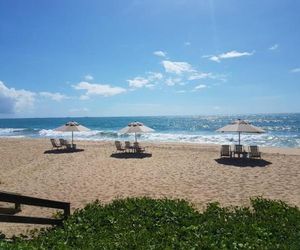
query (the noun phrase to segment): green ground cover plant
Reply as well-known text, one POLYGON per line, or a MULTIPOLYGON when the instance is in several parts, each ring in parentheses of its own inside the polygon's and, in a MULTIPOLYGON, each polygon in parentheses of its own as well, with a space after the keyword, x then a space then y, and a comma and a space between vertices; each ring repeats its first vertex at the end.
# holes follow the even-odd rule
POLYGON ((0 239, 0 249, 300 249, 300 208, 289 206, 283 202, 259 198, 252 198, 250 207, 222 207, 217 203, 210 203, 202 213, 198 211, 186 201, 180 200, 141 198, 132 198, 116 200, 109 204, 103 205, 97 201, 87 205, 84 209, 76 210, 62 226, 36 232, 30 240, 23 237, 16 237, 10 242, 4 239, 0 239))

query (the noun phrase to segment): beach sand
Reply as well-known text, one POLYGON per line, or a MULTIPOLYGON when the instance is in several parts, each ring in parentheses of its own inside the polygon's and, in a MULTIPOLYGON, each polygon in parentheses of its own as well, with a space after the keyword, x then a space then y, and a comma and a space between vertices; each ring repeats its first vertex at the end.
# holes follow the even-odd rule
MULTIPOLYGON (((291 205, 300 206, 300 149, 266 148, 261 148, 263 155, 263 161, 219 160, 219 146, 215 145, 183 144, 179 143, 175 144, 168 143, 160 144, 145 143, 147 150, 153 156, 142 158, 122 158, 112 155, 115 151, 114 142, 97 142, 77 141, 77 147, 85 150, 74 153, 55 153, 47 152, 51 147, 49 139, 19 139, 0 139, 0 190, 10 192, 37 197, 71 202, 72 211, 77 208, 81 208, 86 204, 97 199, 105 204, 116 198, 146 196, 157 198, 165 197, 172 198, 184 198, 191 202, 199 209, 203 209, 208 202, 219 202, 223 205, 249 205, 249 198, 256 196, 282 200, 291 205)), ((0 230, 8 235, 15 233, 22 233, 37 226, 0 223, 0 230)), ((21 215, 51 216, 53 210, 37 208, 23 205, 21 215)))

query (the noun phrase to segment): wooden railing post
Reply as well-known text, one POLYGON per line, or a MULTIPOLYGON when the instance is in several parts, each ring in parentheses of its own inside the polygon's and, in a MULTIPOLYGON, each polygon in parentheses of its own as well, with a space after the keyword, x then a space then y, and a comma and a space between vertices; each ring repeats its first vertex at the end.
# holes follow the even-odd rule
POLYGON ((15 210, 16 212, 20 212, 21 210, 21 204, 19 203, 15 203, 15 210))
POLYGON ((62 219, 43 218, 37 217, 20 216, 2 213, 0 211, 0 222, 22 223, 37 224, 45 224, 58 225, 62 224, 63 220, 67 218, 70 214, 70 203, 45 199, 35 198, 36 197, 25 196, 13 193, 0 192, 0 201, 4 202, 15 203, 15 211, 21 211, 21 204, 35 206, 46 207, 60 209, 64 209, 64 215, 62 219))

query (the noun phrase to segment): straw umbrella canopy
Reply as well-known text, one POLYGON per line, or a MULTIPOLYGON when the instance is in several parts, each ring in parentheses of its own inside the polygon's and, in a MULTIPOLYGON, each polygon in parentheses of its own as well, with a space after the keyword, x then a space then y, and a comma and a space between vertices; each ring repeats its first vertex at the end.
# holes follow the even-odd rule
POLYGON ((146 126, 142 123, 138 122, 134 122, 130 123, 125 127, 122 129, 118 131, 121 133, 134 133, 135 135, 135 140, 137 143, 137 134, 142 133, 149 133, 155 131, 151 128, 146 126))
POLYGON ((67 122, 66 124, 55 129, 55 131, 66 132, 72 132, 72 147, 73 145, 73 132, 80 132, 89 131, 91 130, 86 127, 85 127, 74 121, 69 121, 71 122, 67 122))
POLYGON ((254 133, 258 134, 261 133, 265 133, 265 131, 264 130, 260 128, 250 124, 250 123, 240 119, 238 119, 232 123, 216 130, 218 132, 237 132, 239 136, 239 145, 240 143, 240 134, 243 133, 254 133))

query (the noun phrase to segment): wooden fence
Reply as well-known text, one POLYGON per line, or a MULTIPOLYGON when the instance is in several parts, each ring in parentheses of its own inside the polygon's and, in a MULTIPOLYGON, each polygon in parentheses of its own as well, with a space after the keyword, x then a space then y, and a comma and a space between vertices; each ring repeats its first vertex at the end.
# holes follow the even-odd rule
POLYGON ((5 192, 0 192, 0 202, 14 203, 14 208, 15 213, 20 212, 21 210, 21 205, 28 205, 35 206, 52 208, 61 209, 64 211, 63 218, 59 219, 49 218, 34 217, 24 216, 19 216, 8 212, 8 209, 0 211, 0 222, 18 223, 37 224, 61 225, 63 220, 67 218, 70 214, 70 203, 64 202, 38 198, 11 193, 5 192))

